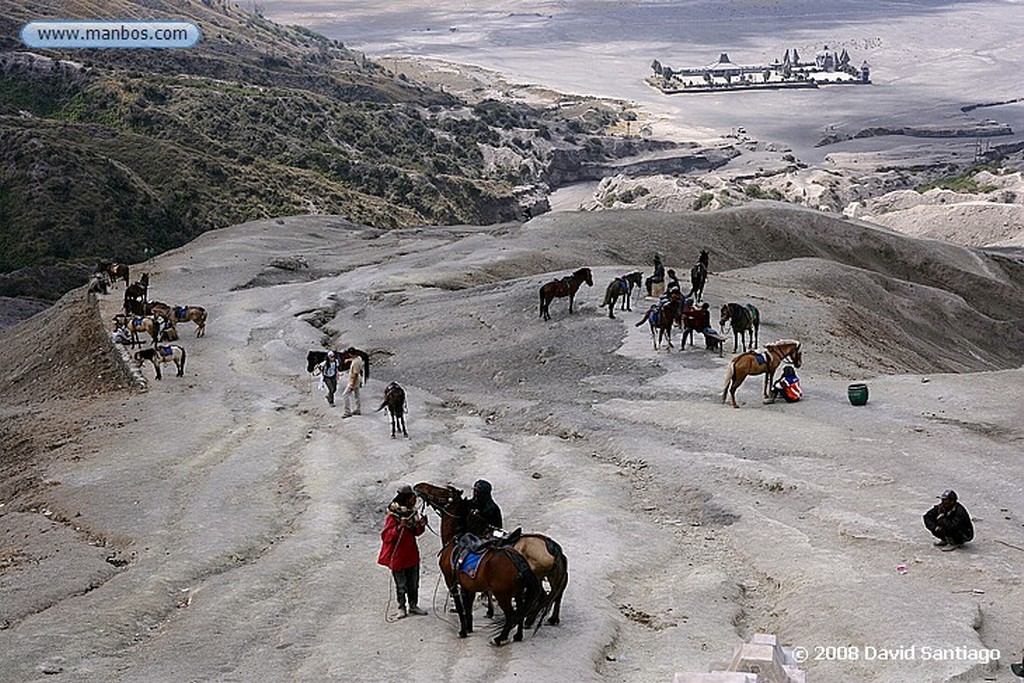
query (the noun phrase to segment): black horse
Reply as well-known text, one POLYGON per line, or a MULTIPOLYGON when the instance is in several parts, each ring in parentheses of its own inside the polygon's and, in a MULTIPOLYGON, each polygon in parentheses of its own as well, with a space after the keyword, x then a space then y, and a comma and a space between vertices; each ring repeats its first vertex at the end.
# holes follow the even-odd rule
POLYGON ((613 319, 615 317, 613 313, 616 301, 621 297, 622 299, 621 310, 631 311, 631 299, 634 288, 638 289, 642 283, 642 273, 639 271, 635 271, 628 274, 615 278, 607 287, 604 301, 601 307, 608 307, 609 311, 609 317, 613 319))
POLYGON ((720 327, 724 332, 724 326, 728 321, 731 325, 734 333, 734 353, 737 349, 738 340, 742 340, 743 350, 747 352, 747 339, 744 335, 745 332, 749 334, 751 348, 756 348, 758 344, 758 335, 760 318, 758 309, 751 304, 742 305, 737 303, 728 303, 723 305, 721 309, 720 327))
POLYGON ((697 302, 702 301, 702 297, 708 275, 709 257, 707 250, 701 250, 699 259, 697 264, 695 264, 691 270, 691 294, 697 302))
MULTIPOLYGON (((348 370, 354 357, 358 356, 363 359, 364 377, 364 381, 368 381, 370 373, 370 356, 365 352, 350 346, 348 349, 338 352, 339 360, 341 366, 341 370, 348 370)), ((312 350, 307 353, 307 373, 312 373, 316 367, 326 359, 328 351, 324 350, 312 350)))
POLYGON ((392 439, 396 438, 396 428, 401 430, 402 434, 407 437, 409 436, 406 430, 405 420, 406 404, 406 395, 404 389, 396 382, 392 382, 385 388, 384 398, 377 411, 387 408, 391 418, 392 439))

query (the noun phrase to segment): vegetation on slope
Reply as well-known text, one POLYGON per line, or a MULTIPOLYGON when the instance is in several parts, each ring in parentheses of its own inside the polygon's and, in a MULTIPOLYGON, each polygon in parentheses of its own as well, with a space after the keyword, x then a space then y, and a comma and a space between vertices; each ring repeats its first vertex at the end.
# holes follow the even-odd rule
MULTIPOLYGON (((558 120, 558 113, 511 107, 492 101, 469 105, 445 93, 411 84, 336 42, 299 27, 284 27, 220 0, 112 0, 83 6, 68 0, 14 0, 0 9, 0 274, 30 267, 31 275, 0 276, 0 294, 38 293, 36 268, 100 258, 131 261, 184 243, 202 232, 260 217, 325 212, 382 228, 419 224, 491 223, 521 216, 516 187, 543 182, 543 170, 559 146, 599 158, 605 151, 591 136, 599 126, 558 120), (196 48, 181 50, 75 50, 28 53, 15 36, 27 20, 55 18, 184 18, 199 24, 205 36, 196 48)), ((78 282, 50 282, 58 293, 78 282)))

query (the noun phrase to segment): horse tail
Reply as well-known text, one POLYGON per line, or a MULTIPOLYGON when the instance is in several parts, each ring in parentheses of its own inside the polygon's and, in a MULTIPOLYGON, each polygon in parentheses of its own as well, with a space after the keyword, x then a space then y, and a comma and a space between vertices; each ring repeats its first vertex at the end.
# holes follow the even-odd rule
POLYGON ((180 369, 182 373, 184 372, 186 359, 186 351, 184 347, 179 347, 181 350, 181 364, 180 369))
POLYGON ((539 291, 540 307, 540 316, 543 317, 545 305, 544 307, 544 287, 542 286, 539 291))
POLYGON ((375 412, 379 412, 380 411, 387 405, 388 401, 387 397, 385 397, 385 398, 375 412))
POLYGON ((726 379, 722 394, 722 402, 725 402, 729 388, 735 377, 735 367, 736 359, 734 358, 730 360, 727 370, 726 379))

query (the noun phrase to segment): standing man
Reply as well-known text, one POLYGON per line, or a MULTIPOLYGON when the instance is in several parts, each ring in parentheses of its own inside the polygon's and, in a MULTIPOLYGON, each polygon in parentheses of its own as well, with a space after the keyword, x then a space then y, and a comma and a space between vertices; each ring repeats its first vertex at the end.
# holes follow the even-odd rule
POLYGON ((970 515, 963 505, 959 503, 956 492, 950 489, 945 491, 939 496, 940 502, 931 508, 923 517, 925 526, 938 540, 933 544, 945 551, 951 551, 974 539, 974 529, 970 515))
POLYGON ((410 614, 426 616, 427 612, 418 606, 418 594, 420 571, 420 558, 416 538, 425 531, 426 519, 416 513, 416 494, 409 485, 403 485, 387 509, 385 525, 381 533, 382 544, 378 559, 378 563, 391 569, 396 590, 398 606, 398 619, 405 618, 410 614))
POLYGON ((475 482, 473 488, 473 494, 469 506, 471 513, 493 529, 503 529, 502 513, 499 507, 492 498, 492 485, 487 481, 482 479, 475 482))
POLYGON ((327 388, 327 392, 326 399, 330 406, 335 406, 334 398, 337 387, 338 374, 340 367, 334 350, 329 350, 326 359, 317 366, 317 370, 322 376, 324 383, 327 388))
POLYGON ((348 374, 347 383, 342 395, 343 407, 343 418, 361 414, 361 403, 359 390, 363 381, 363 370, 364 364, 362 358, 358 355, 353 353, 348 374), (350 410, 350 396, 354 397, 355 405, 355 411, 350 410))

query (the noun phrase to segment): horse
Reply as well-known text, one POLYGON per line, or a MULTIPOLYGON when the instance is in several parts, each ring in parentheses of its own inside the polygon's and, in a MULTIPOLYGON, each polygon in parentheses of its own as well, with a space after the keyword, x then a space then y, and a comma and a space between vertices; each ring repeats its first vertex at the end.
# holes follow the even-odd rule
POLYGON ((131 345, 142 344, 137 333, 144 332, 150 335, 154 344, 161 340, 167 321, 159 316, 130 316, 122 314, 113 316, 114 331, 124 326, 131 334, 131 345))
POLYGON ((193 322, 197 325, 196 336, 199 337, 205 336, 205 329, 207 318, 207 312, 203 307, 197 306, 175 306, 170 309, 169 319, 174 324, 185 322, 193 322))
POLYGON ((124 310, 126 314, 133 315, 145 315, 145 304, 148 298, 148 292, 149 278, 148 273, 144 273, 139 281, 127 286, 124 295, 124 310))
POLYGON ((439 566, 460 618, 459 637, 464 638, 472 631, 472 605, 477 592, 491 593, 498 602, 504 616, 500 632, 491 642, 495 645, 503 644, 515 626, 514 641, 522 641, 525 616, 543 603, 544 592, 539 581, 522 554, 511 547, 485 544, 474 576, 455 563, 461 541, 480 540, 471 534, 466 533, 469 514, 469 501, 462 497, 462 491, 453 487, 441 488, 425 483, 417 483, 412 489, 441 517, 441 534, 442 548, 439 554, 439 566))
POLYGON ((400 427, 402 434, 407 437, 409 436, 406 430, 405 418, 406 406, 406 397, 404 389, 396 382, 392 382, 385 388, 384 398, 377 410, 378 412, 386 407, 391 417, 391 423, 392 439, 396 438, 396 427, 400 427))
POLYGON ((760 317, 758 309, 751 304, 742 305, 735 303, 726 303, 721 307, 720 328, 724 331, 725 322, 731 322, 734 334, 734 352, 736 352, 738 344, 737 339, 742 341, 744 351, 747 351, 747 342, 744 332, 749 333, 751 348, 758 346, 758 338, 760 317))
POLYGON ((639 270, 619 277, 612 280, 607 287, 602 308, 607 306, 609 310, 609 318, 614 319, 613 311, 616 302, 619 297, 623 299, 620 310, 631 311, 631 300, 634 287, 639 288, 642 282, 642 274, 639 270))
MULTIPOLYGON (((349 369, 353 358, 359 356, 363 361, 363 373, 364 383, 369 380, 370 368, 370 356, 365 352, 350 346, 349 348, 336 353, 340 364, 340 369, 344 371, 349 369)), ((324 350, 312 350, 307 353, 307 373, 312 373, 319 364, 326 360, 328 351, 324 350)))
POLYGON ((693 336, 694 330, 703 332, 702 319, 702 313, 700 309, 693 308, 692 306, 684 306, 679 317, 683 331, 681 338, 680 350, 685 350, 687 338, 691 339, 691 345, 695 345, 693 342, 693 336))
POLYGON ((105 274, 110 281, 111 285, 116 284, 117 279, 122 279, 127 287, 129 283, 129 266, 121 263, 109 263, 102 261, 97 264, 96 272, 105 274))
POLYGON ((669 296, 668 300, 660 304, 652 305, 645 314, 644 318, 634 325, 638 327, 647 322, 650 326, 653 347, 656 352, 659 348, 662 340, 666 339, 670 350, 673 346, 671 339, 672 328, 676 321, 677 317, 681 315, 682 307, 682 297, 678 290, 674 290, 669 296))
POLYGON ((146 360, 150 361, 153 365, 157 381, 162 379, 160 364, 173 362, 177 369, 176 376, 183 377, 186 358, 186 352, 184 348, 176 344, 165 344, 139 350, 133 356, 140 369, 146 360))
POLYGON ((550 320, 549 305, 554 298, 569 297, 569 313, 573 313, 573 306, 574 298, 579 288, 584 282, 589 286, 593 286, 593 278, 590 268, 585 267, 577 270, 570 275, 558 280, 553 280, 543 285, 539 290, 540 306, 540 316, 546 321, 550 320))
MULTIPOLYGON (((702 297, 707 278, 707 267, 703 262, 698 262, 691 270, 690 276, 691 278, 691 290, 690 294, 697 302, 702 301, 702 297)), ((702 254, 707 253, 702 251, 702 254)))
POLYGON ((738 408, 735 397, 735 392, 748 375, 765 374, 764 389, 764 397, 769 398, 769 390, 773 380, 775 372, 784 359, 789 358, 795 367, 800 368, 802 361, 801 342, 793 340, 780 340, 773 343, 768 344, 763 352, 755 350, 742 353, 733 357, 730 361, 722 394, 722 402, 725 402, 727 394, 730 394, 733 408, 738 408))

